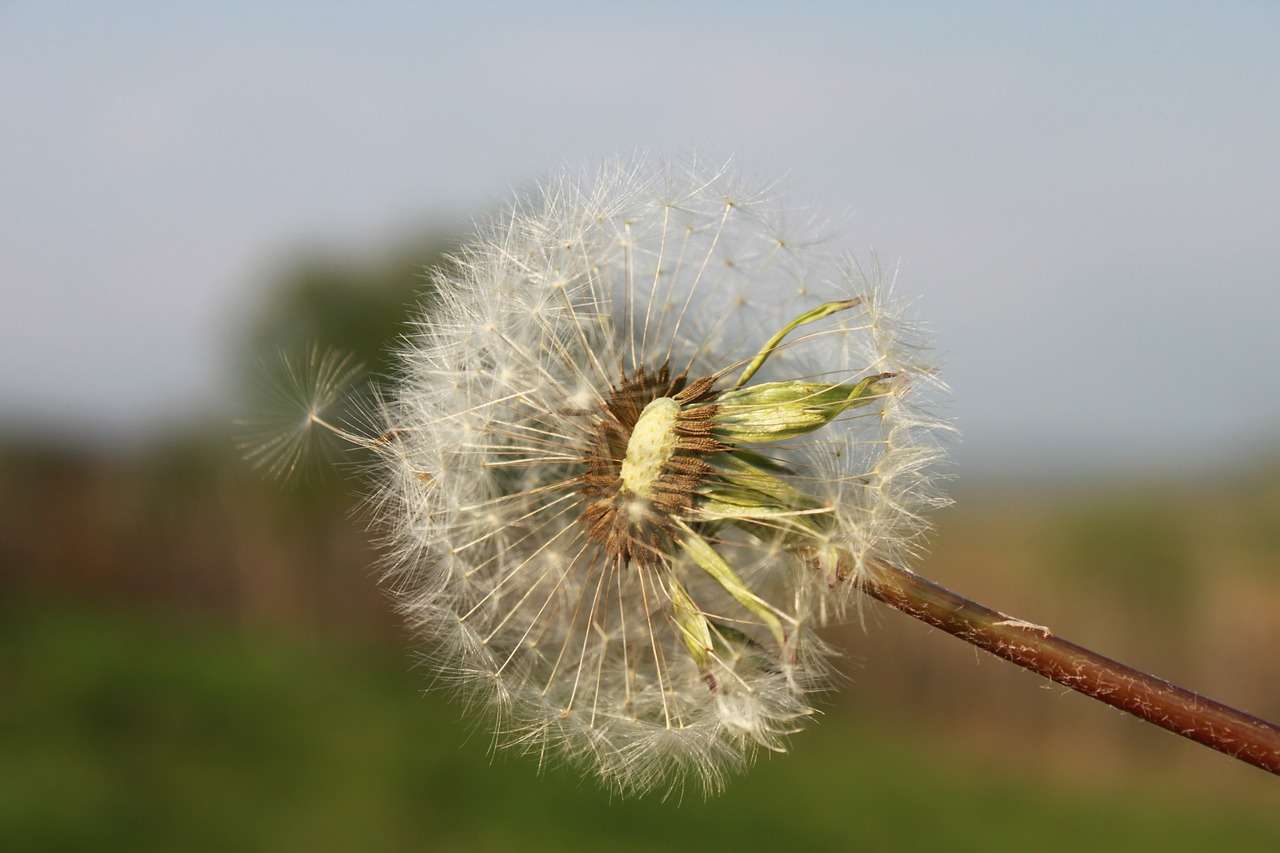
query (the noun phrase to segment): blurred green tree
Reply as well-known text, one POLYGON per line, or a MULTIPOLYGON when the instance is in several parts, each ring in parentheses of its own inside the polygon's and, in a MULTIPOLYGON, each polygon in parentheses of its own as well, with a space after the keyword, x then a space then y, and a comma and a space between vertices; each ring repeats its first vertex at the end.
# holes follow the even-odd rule
POLYGON ((362 258, 351 253, 339 254, 330 248, 306 251, 289 264, 267 289, 265 301, 250 328, 244 368, 253 372, 278 361, 278 355, 297 356, 316 346, 333 349, 368 366, 375 383, 381 383, 392 364, 391 353, 397 341, 408 329, 411 318, 429 307, 434 298, 433 270, 448 263, 447 253, 452 241, 435 234, 406 242, 387 252, 362 258))

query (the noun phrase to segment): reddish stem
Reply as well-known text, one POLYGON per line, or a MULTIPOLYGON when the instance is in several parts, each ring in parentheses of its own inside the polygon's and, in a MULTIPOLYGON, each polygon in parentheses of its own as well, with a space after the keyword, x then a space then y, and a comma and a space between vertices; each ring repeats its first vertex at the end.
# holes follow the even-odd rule
POLYGON ((1083 694, 1238 759, 1280 775, 1280 727, 1157 678, 1054 636, 1048 629, 1018 620, 964 598, 905 569, 882 563, 862 581, 862 589, 877 600, 985 650, 1083 694))

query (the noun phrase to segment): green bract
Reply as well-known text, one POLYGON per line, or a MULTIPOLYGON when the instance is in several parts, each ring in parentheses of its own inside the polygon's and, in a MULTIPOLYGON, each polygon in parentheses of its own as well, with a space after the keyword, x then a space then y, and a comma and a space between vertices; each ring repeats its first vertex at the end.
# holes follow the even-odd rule
POLYGON ((755 443, 781 441, 799 436, 823 427, 849 408, 865 405, 881 395, 880 385, 894 375, 886 373, 868 377, 855 385, 833 385, 802 381, 773 382, 726 391, 717 398, 716 434, 731 442, 755 443))

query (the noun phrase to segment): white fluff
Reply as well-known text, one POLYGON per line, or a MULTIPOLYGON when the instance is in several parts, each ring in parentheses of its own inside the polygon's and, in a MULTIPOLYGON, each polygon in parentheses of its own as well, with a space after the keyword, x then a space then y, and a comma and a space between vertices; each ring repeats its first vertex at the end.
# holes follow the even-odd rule
MULTIPOLYGON (((402 353, 402 378, 383 412, 388 438, 382 449, 376 513, 390 544, 388 582, 412 626, 426 639, 439 674, 497 713, 501 741, 589 765, 623 793, 672 788, 689 778, 714 791, 761 746, 776 750, 812 711, 809 694, 821 684, 826 653, 812 629, 841 614, 870 558, 904 560, 925 527, 919 513, 934 501, 926 466, 939 455, 914 397, 934 383, 875 275, 870 276, 784 227, 784 211, 763 192, 744 192, 723 170, 614 164, 589 181, 559 178, 520 198, 461 251, 402 353), (753 382, 807 379, 840 384, 878 372, 896 375, 886 395, 809 435, 754 450, 787 466, 786 482, 815 501, 824 532, 801 546, 699 516, 697 495, 680 519, 703 534, 761 603, 749 608, 669 541, 649 563, 621 561, 588 534, 581 480, 610 391, 641 367, 715 377, 723 389, 781 326, 825 301, 854 298, 861 304, 797 331, 771 356, 753 382), (677 582, 697 606, 689 624, 709 627, 714 641, 705 661, 692 654, 674 611, 677 582)), ((654 507, 639 497, 628 510, 661 526, 654 507)))

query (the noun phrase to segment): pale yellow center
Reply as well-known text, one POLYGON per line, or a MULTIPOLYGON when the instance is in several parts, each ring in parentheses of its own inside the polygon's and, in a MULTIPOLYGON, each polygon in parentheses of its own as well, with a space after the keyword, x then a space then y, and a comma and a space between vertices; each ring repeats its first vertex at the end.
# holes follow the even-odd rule
POLYGON ((630 437, 620 474, 623 485, 635 495, 645 498, 651 497, 653 484, 660 478, 664 466, 675 451, 677 440, 674 428, 680 405, 674 398, 661 397, 652 401, 643 409, 630 437))

